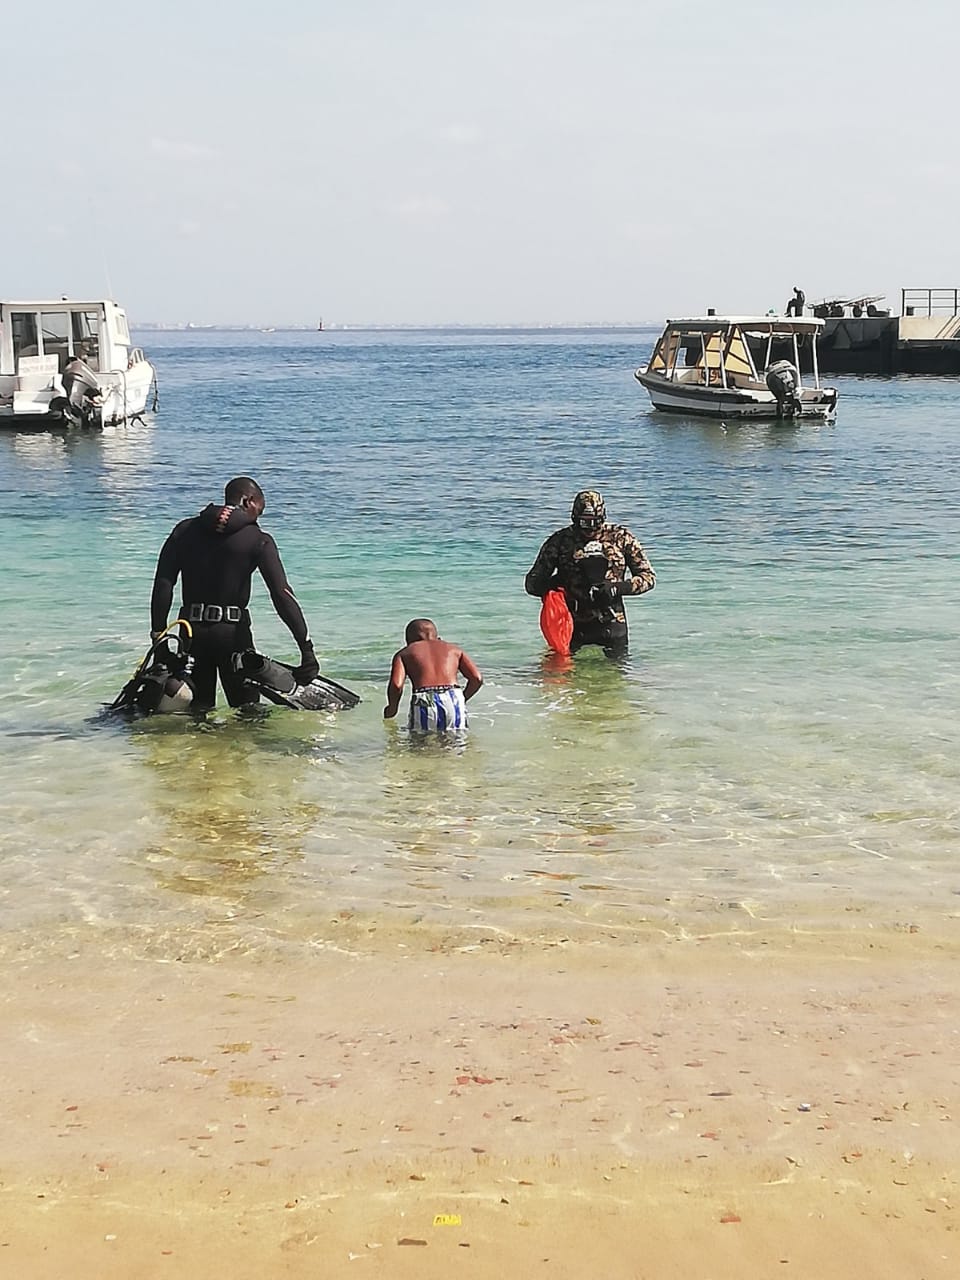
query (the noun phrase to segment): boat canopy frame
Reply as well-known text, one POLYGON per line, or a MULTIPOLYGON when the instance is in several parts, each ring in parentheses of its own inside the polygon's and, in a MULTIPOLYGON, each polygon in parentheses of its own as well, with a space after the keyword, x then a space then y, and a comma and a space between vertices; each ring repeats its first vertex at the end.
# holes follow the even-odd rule
POLYGON ((705 384, 736 390, 737 375, 762 384, 763 374, 770 365, 774 341, 791 340, 792 362, 797 371, 799 386, 804 387, 801 360, 801 339, 808 336, 811 355, 811 385, 814 390, 821 390, 816 338, 823 327, 823 321, 816 318, 740 317, 696 317, 682 320, 668 320, 648 363, 647 373, 658 374, 670 381, 681 381, 677 372, 690 368, 700 370, 705 384), (759 371, 749 339, 762 343, 765 338, 763 372, 759 371), (699 355, 692 363, 689 359, 691 349, 696 350, 699 341, 699 355), (684 364, 679 363, 681 350, 684 354, 684 364))

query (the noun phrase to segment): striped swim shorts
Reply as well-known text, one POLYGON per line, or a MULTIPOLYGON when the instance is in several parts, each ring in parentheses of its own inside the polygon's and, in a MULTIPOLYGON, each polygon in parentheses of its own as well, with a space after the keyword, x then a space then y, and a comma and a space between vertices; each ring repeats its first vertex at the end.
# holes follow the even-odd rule
POLYGON ((409 725, 410 731, 420 733, 453 731, 465 729, 468 723, 463 692, 459 686, 425 687, 414 691, 410 706, 409 725))

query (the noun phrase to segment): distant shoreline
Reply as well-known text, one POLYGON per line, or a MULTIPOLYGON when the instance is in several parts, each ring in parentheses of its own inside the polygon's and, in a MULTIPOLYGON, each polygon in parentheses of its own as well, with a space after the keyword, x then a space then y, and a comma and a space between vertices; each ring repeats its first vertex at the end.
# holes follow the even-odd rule
POLYGON ((141 332, 238 332, 242 333, 369 332, 546 332, 609 331, 614 330, 631 331, 662 327, 662 321, 638 321, 617 323, 592 322, 552 324, 540 323, 509 323, 487 324, 456 323, 446 324, 329 324, 321 330, 311 325, 203 324, 191 323, 131 322, 131 328, 141 332))

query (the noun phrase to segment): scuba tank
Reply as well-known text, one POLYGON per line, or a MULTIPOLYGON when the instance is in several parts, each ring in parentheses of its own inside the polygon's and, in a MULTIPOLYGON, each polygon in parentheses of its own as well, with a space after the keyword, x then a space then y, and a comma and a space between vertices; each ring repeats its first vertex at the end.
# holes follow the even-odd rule
POLYGON ((189 652, 193 629, 185 619, 178 619, 152 643, 134 674, 110 705, 109 710, 138 713, 144 716, 159 713, 174 713, 188 711, 192 705, 194 689, 191 679, 193 660, 189 652))

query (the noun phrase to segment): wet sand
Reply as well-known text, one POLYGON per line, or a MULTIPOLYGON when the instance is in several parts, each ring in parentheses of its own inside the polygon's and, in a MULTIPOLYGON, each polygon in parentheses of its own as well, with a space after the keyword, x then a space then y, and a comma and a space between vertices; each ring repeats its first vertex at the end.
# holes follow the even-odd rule
POLYGON ((950 936, 914 926, 806 935, 766 930, 641 942, 533 943, 356 933, 337 947, 268 962, 238 955, 213 962, 104 959, 93 942, 76 941, 71 959, 7 958, 0 1068, 5 1103, 0 1148, 0 1274, 28 1279, 69 1276, 82 1280, 164 1276, 380 1276, 729 1277, 792 1275, 953 1278, 960 1268, 960 1178, 957 953, 950 936))

